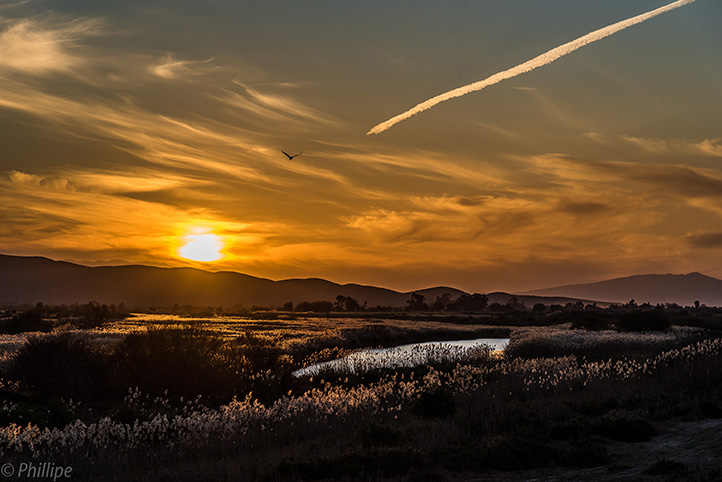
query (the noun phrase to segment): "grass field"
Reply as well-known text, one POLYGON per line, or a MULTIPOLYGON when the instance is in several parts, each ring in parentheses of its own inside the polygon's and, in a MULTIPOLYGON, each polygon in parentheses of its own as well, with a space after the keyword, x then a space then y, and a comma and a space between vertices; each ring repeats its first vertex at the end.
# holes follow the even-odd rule
POLYGON ((551 326, 513 326, 493 317, 384 319, 380 317, 198 318, 139 314, 84 330, 55 323, 50 333, 26 332, 2 335, 2 395, 0 441, 3 462, 15 465, 41 463, 73 468, 74 480, 498 480, 543 476, 591 480, 715 480, 721 470, 714 458, 702 463, 689 455, 713 450, 708 436, 691 449, 655 459, 652 444, 693 425, 699 431, 722 416, 722 342, 716 329, 674 325, 663 331, 573 330, 568 322, 551 326), (377 369, 355 374, 329 372, 311 377, 293 377, 292 371, 315 362, 337 358, 358 349, 423 341, 506 336, 512 339, 504 355, 477 348, 457 357, 406 368, 377 369), (623 457, 636 450, 641 455, 633 464, 623 457))

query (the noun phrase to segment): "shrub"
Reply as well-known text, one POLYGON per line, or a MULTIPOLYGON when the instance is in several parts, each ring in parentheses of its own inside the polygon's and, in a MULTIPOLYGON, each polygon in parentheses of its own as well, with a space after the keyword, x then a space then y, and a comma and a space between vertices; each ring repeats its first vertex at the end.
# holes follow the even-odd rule
POLYGON ((111 310, 107 305, 92 301, 79 307, 79 317, 76 323, 79 327, 88 329, 98 327, 111 318, 111 310))
POLYGON ((605 314, 591 311, 590 312, 584 311, 586 312, 574 312, 571 324, 571 329, 584 329, 594 331, 607 330, 611 322, 605 314))
POLYGON ((669 316, 666 312, 660 309, 648 311, 642 311, 638 310, 625 313, 622 316, 616 323, 617 328, 622 331, 665 331, 670 327, 671 323, 669 316))
POLYGON ((360 435, 363 446, 367 448, 376 448, 396 445, 399 441, 401 433, 387 425, 372 423, 371 423, 360 431, 360 435))
POLYGON ((173 328, 149 329, 145 332, 129 334, 116 348, 116 354, 119 380, 126 386, 137 387, 148 394, 192 397, 197 395, 220 396, 229 394, 228 384, 233 379, 233 374, 224 357, 224 340, 213 332, 196 327, 175 327, 173 328))
POLYGON ((47 332, 51 331, 53 327, 53 323, 44 319, 46 313, 46 307, 39 303, 34 308, 12 314, 10 318, 2 320, 0 327, 0 332, 13 334, 27 332, 47 332))
POLYGON ((412 409, 414 413, 425 419, 444 418, 454 414, 456 407, 456 402, 452 390, 443 385, 424 391, 414 402, 412 409))
POLYGON ((12 356, 8 370, 8 375, 44 395, 69 398, 96 397, 105 395, 109 388, 109 379, 110 369, 108 356, 94 348, 86 338, 68 333, 29 337, 25 344, 12 356))
POLYGON ((334 307, 333 303, 329 301, 317 301, 311 302, 303 301, 296 306, 294 311, 299 312, 307 312, 324 313, 328 313, 332 311, 334 307))

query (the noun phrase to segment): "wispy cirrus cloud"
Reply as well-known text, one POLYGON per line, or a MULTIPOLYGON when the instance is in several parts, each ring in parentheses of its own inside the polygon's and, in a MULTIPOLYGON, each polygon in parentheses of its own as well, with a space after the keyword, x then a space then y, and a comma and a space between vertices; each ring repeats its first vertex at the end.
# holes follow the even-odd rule
POLYGON ((187 77, 201 74, 195 70, 195 66, 202 66, 213 61, 213 59, 199 60, 177 60, 172 54, 168 54, 156 63, 150 66, 149 69, 152 74, 165 79, 177 79, 181 77, 187 77))
POLYGON ((214 95, 215 99, 233 108, 252 113, 262 118, 274 120, 283 120, 295 122, 305 122, 310 121, 323 124, 336 124, 338 121, 294 99, 282 94, 261 91, 240 81, 233 82, 244 90, 240 93, 227 88, 221 95, 214 95))
POLYGON ((0 4, 0 10, 4 9, 11 10, 23 5, 27 4, 31 2, 31 0, 8 0, 4 2, 2 3, 4 4, 0 4))
POLYGON ((34 75, 42 75, 54 72, 70 72, 86 61, 81 54, 74 52, 79 40, 88 36, 99 35, 102 31, 105 21, 95 18, 85 18, 69 20, 48 14, 47 16, 29 19, 0 19, 0 27, 4 27, 0 35, 0 72, 5 71, 34 75))
POLYGON ((707 156, 722 157, 722 142, 718 139, 705 139, 700 141, 696 141, 680 139, 661 139, 634 137, 625 135, 620 138, 645 152, 664 155, 669 154, 682 154, 702 156, 707 156))
MULTIPOLYGON (((110 28, 105 20, 98 18, 69 19, 60 15, 48 14, 24 18, 3 18, 0 25, 0 108, 22 111, 65 127, 70 135, 96 137, 152 162, 199 168, 260 182, 284 182, 281 178, 271 181, 263 166, 281 166, 282 159, 275 161, 277 150, 272 140, 261 141, 257 131, 247 131, 244 127, 257 118, 257 125, 272 118, 290 129, 308 128, 309 122, 329 125, 337 121, 288 95, 289 85, 279 84, 285 94, 265 92, 238 80, 238 74, 232 65, 210 65, 212 59, 198 60, 180 59, 171 53, 160 59, 152 58, 141 49, 113 50, 87 42, 89 38, 103 35, 110 28), (152 76, 173 82, 178 106, 173 105, 174 115, 169 115, 155 99, 167 87, 154 83, 141 84, 138 80, 152 76), (60 90, 53 75, 63 73, 71 77, 60 90), (184 85, 187 78, 203 80, 203 87, 184 85), (227 107, 244 110, 243 123, 227 107), (244 95, 234 93, 230 88, 243 86, 244 95)), ((304 166, 304 175, 314 175, 309 166, 304 166)), ((330 172, 321 170, 321 177, 329 177, 330 172)))
POLYGON ((628 135, 610 136, 597 132, 585 132, 582 137, 600 144, 628 151, 630 147, 647 154, 663 157, 678 156, 682 155, 689 156, 699 156, 722 157, 722 142, 721 138, 700 139, 666 138, 653 138, 628 135))
MULTIPOLYGON (((81 43, 85 35, 100 34, 101 19, 70 21, 57 16, 48 16, 42 20, 34 19, 13 20, 3 35, 0 53, 0 71, 29 72, 39 78, 31 81, 21 75, 0 77, 0 107, 26 113, 51 122, 71 136, 99 140, 131 154, 140 160, 168 168, 193 169, 201 175, 215 175, 272 187, 292 183, 284 171, 297 172, 310 177, 319 177, 344 182, 342 176, 324 169, 314 169, 310 166, 284 164, 279 152, 270 140, 260 142, 257 135, 246 130, 231 116, 220 116, 215 119, 200 116, 192 110, 186 111, 184 116, 171 116, 148 108, 147 103, 137 95, 119 94, 118 87, 125 76, 128 87, 136 88, 136 75, 147 75, 148 59, 133 52, 119 53, 113 56, 102 55, 81 43), (59 72, 74 73, 73 79, 81 84, 91 84, 101 91, 77 89, 60 92, 54 87, 50 75, 59 72), (121 77, 114 74, 110 79, 106 74, 109 69, 123 73, 121 77), (102 90, 103 82, 111 84, 106 91, 102 90)), ((262 118, 269 112, 278 114, 277 120, 299 118, 329 121, 322 114, 288 97, 263 94, 248 86, 253 104, 267 110, 254 112, 262 118)), ((171 81, 182 80, 183 74, 206 61, 179 61, 168 57, 155 66, 154 74, 171 81)), ((195 88, 186 87, 187 98, 203 99, 223 90, 216 86, 224 80, 213 76, 215 69, 201 69, 197 75, 210 75, 208 87, 199 93, 195 88)), ((228 105, 224 100, 214 107, 220 109, 228 105)), ((153 90, 140 93, 153 98, 153 90)))

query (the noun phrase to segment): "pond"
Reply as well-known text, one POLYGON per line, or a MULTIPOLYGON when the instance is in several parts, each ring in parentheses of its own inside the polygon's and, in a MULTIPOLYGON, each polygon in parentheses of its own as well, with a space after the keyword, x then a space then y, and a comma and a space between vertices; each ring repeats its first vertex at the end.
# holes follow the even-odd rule
POLYGON ((461 361, 479 354, 484 351, 500 351, 505 349, 509 342, 509 338, 479 338, 471 340, 437 341, 409 344, 388 348, 367 349, 352 353, 343 358, 315 364, 293 372, 293 376, 299 377, 315 375, 323 371, 329 370, 342 373, 356 373, 381 368, 396 368, 417 366, 436 361, 445 361, 452 362, 461 361))

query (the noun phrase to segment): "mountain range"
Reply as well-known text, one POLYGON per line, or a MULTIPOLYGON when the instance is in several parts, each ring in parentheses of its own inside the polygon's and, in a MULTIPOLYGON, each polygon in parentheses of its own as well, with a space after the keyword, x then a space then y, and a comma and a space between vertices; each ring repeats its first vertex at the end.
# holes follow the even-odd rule
MULTIPOLYGON (((434 287, 408 292, 400 292, 384 288, 354 284, 339 284, 321 279, 292 279, 276 281, 234 272, 211 272, 193 268, 165 268, 137 265, 92 267, 40 257, 0 255, 0 306, 18 306, 40 302, 51 305, 95 302, 121 304, 135 308, 182 306, 189 305, 199 306, 250 307, 254 306, 279 307, 290 301, 295 305, 303 301, 333 301, 340 295, 354 298, 370 307, 382 306, 404 307, 413 292, 423 295, 427 301, 433 303, 437 297, 449 292, 453 300, 465 292, 451 287, 434 287)), ((531 306, 536 303, 563 304, 574 300, 567 298, 528 296, 518 296, 519 301, 531 306)), ((506 303, 514 295, 499 292, 488 294, 490 303, 506 303)))
MULTIPOLYGON (((123 304, 131 308, 165 307, 177 305, 240 307, 278 307, 290 301, 295 305, 303 301, 333 301, 340 295, 354 298, 370 307, 381 306, 404 307, 413 292, 423 295, 430 304, 439 296, 449 292, 453 300, 465 292, 451 287, 434 287, 408 292, 401 292, 379 287, 354 284, 340 284, 317 278, 276 281, 228 271, 213 272, 192 268, 166 268, 138 265, 92 267, 40 257, 0 255, 0 306, 15 306, 40 302, 52 305, 95 302, 123 304)), ((674 302, 689 306, 697 300, 710 306, 722 306, 722 281, 697 273, 685 275, 641 275, 595 283, 547 288, 516 295, 518 301, 530 307, 537 303, 564 305, 569 302, 597 300, 602 307, 608 302, 626 302, 633 298, 639 303, 647 301, 654 303, 674 302)), ((504 304, 515 295, 502 292, 488 293, 489 302, 504 304)))

